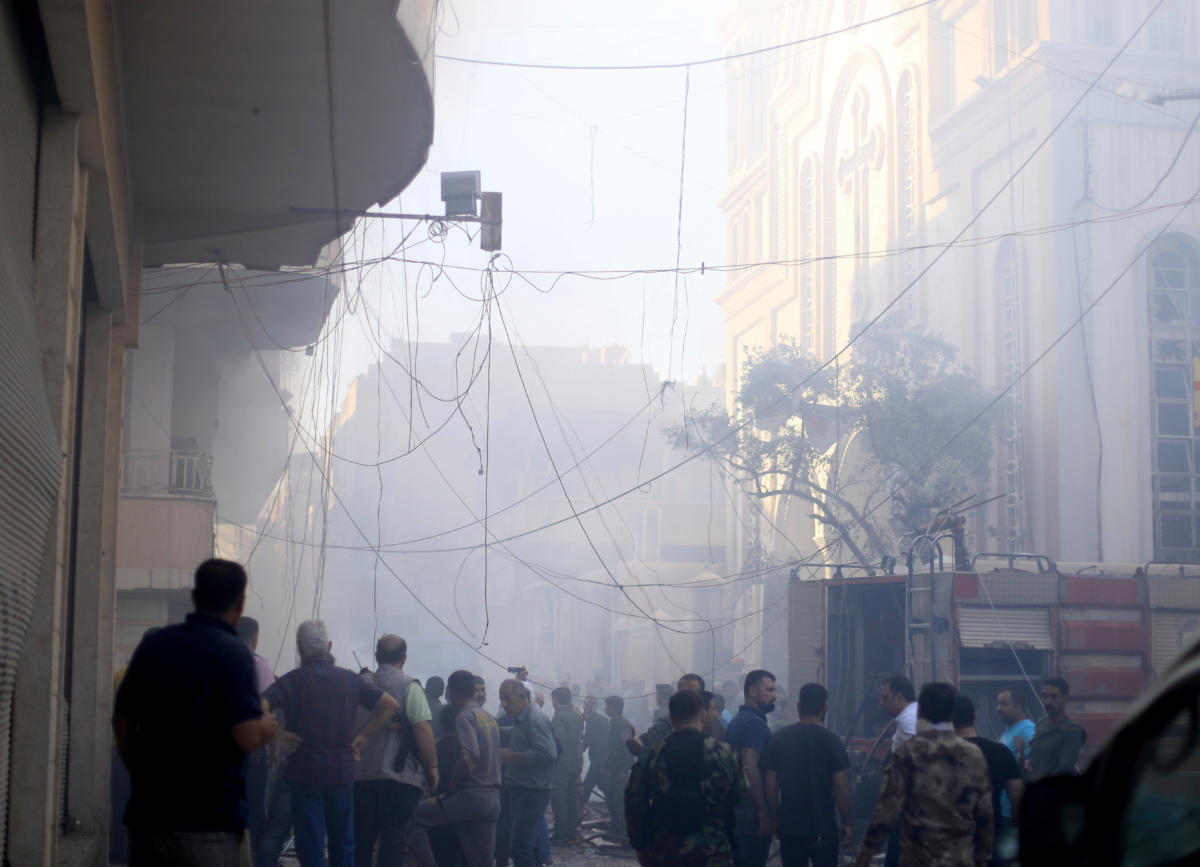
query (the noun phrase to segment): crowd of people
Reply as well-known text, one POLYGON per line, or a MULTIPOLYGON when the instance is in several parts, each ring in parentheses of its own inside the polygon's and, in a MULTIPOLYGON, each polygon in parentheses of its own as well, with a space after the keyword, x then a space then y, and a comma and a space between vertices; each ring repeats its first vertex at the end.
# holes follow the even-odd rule
MULTIPOLYGON (((584 699, 566 685, 550 691, 550 709, 521 668, 498 687, 499 713, 488 712, 486 681, 465 669, 421 683, 405 673, 408 645, 399 635, 383 635, 375 647, 375 667, 357 672, 336 665, 324 623, 311 619, 296 628, 299 667, 277 678, 256 650, 258 625, 242 615, 248 579, 240 564, 210 559, 195 571, 194 611, 185 622, 145 635, 121 680, 114 707, 115 744, 133 785, 126 813, 130 864, 277 865, 290 835, 301 865, 457 867, 540 867, 551 862, 551 845, 580 843, 584 808, 598 788, 608 811, 606 839, 634 851, 641 865, 728 865, 764 867, 776 838, 783 865, 833 866, 854 841, 853 776, 845 739, 825 727, 829 696, 824 686, 809 682, 798 691, 795 722, 773 728, 767 722, 780 697, 775 676, 761 668, 745 675, 736 714, 694 673, 656 689, 656 708, 639 727, 626 717, 626 695, 584 699)), ((1047 715, 1035 724, 1026 713, 1024 690, 1014 685, 996 695, 996 714, 1006 728, 998 742, 979 737, 973 701, 946 683, 927 683, 918 691, 898 674, 882 683, 879 706, 896 722, 878 801, 857 851, 858 866, 885 851, 888 866, 1004 864, 1014 853, 1005 849, 1026 781, 1073 772, 1086 734, 1065 713, 1068 683, 1047 678, 1040 694, 1047 715)))

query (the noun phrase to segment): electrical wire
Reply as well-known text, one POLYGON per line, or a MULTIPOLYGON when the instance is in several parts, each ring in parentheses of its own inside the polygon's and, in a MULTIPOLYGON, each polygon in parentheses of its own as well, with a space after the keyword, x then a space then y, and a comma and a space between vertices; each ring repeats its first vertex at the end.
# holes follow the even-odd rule
POLYGON ((565 71, 632 71, 676 69, 722 63, 777 51, 823 40, 896 18, 932 5, 937 0, 923 0, 904 8, 834 30, 768 46, 725 55, 681 62, 630 64, 557 64, 508 61, 435 54, 439 61, 508 68, 565 71))

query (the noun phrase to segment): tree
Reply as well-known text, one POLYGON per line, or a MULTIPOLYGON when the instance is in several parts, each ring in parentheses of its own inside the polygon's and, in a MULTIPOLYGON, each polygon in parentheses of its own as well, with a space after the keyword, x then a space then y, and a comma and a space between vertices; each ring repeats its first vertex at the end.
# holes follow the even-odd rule
POLYGON ((694 414, 666 431, 676 449, 692 452, 702 448, 740 484, 748 496, 760 501, 787 495, 805 503, 818 521, 860 562, 874 564, 895 553, 899 537, 929 523, 937 512, 984 488, 992 456, 992 420, 987 414, 977 423, 971 422, 988 404, 989 396, 957 357, 957 349, 941 337, 892 318, 868 328, 840 364, 824 365, 790 341, 746 353, 732 416, 719 404, 694 414), (853 478, 843 478, 839 468, 851 443, 860 457, 853 478))

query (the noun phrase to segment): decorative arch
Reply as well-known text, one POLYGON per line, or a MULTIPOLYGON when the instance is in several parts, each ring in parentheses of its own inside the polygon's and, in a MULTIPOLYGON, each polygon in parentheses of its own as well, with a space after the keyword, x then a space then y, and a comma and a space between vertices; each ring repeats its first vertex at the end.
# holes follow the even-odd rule
POLYGON ((825 233, 824 306, 832 315, 822 335, 824 353, 831 354, 840 335, 871 306, 869 262, 861 258, 841 258, 842 254, 865 251, 872 246, 885 247, 888 237, 876 237, 885 230, 893 209, 894 186, 892 180, 895 160, 887 158, 892 147, 894 124, 892 89, 879 53, 865 46, 854 53, 844 64, 830 102, 823 157, 824 171, 823 199, 825 224, 831 228, 825 233), (882 219, 872 220, 872 213, 884 215, 882 219), (837 322, 838 315, 847 321, 837 322))

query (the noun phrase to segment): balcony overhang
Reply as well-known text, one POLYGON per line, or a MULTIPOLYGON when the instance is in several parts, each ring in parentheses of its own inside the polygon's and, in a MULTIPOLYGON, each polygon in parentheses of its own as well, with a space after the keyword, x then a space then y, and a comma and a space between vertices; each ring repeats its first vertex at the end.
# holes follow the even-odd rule
POLYGON ((432 139, 432 0, 209 0, 119 0, 114 4, 130 183, 143 231, 143 261, 147 264, 224 261, 254 266, 311 265, 323 246, 349 227, 330 218, 297 215, 292 208, 363 210, 397 196, 424 165, 432 139))
POLYGON ((215 335, 226 335, 221 344, 245 347, 248 339, 250 348, 266 351, 306 346, 316 341, 338 291, 338 287, 323 275, 283 270, 264 272, 233 266, 225 268, 226 281, 222 280, 217 268, 210 265, 189 265, 147 269, 142 275, 140 310, 143 323, 208 331, 215 335))

